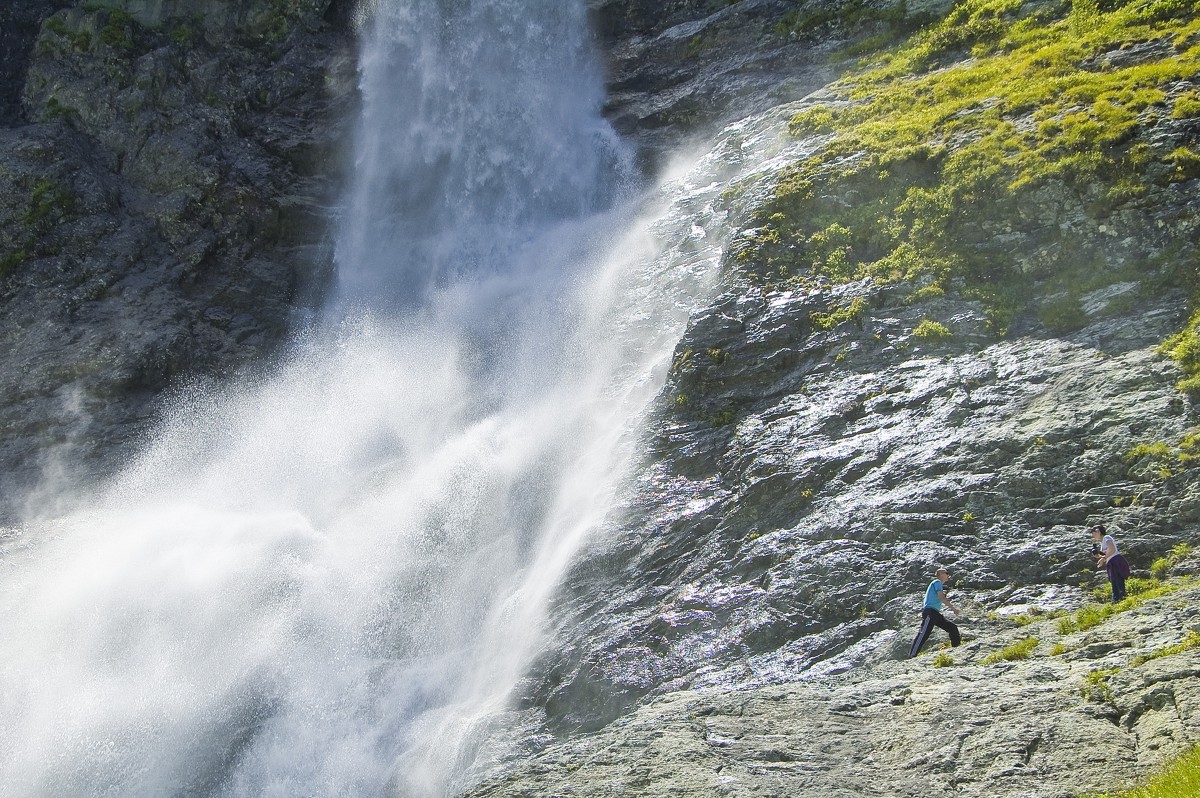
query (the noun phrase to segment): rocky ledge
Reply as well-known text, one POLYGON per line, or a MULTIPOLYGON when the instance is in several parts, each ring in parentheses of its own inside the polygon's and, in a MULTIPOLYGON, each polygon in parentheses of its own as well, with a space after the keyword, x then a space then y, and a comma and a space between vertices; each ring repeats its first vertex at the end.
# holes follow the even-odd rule
POLYGON ((1036 620, 1016 629, 1011 621, 977 615, 962 623, 970 640, 957 649, 929 652, 914 660, 892 660, 908 643, 907 633, 888 632, 872 641, 866 662, 840 672, 798 673, 787 683, 680 690, 652 701, 601 731, 557 744, 469 794, 474 798, 497 796, 798 796, 965 796, 977 798, 1065 798, 1118 788, 1200 740, 1200 627, 1191 610, 1200 599, 1200 588, 1193 584, 1083 631, 1060 631, 1061 619, 1036 620))
POLYGON ((1194 411, 1174 387, 1179 371, 1154 346, 1187 316, 1182 295, 1139 299, 1136 317, 1120 312, 1119 291, 1094 296, 1096 321, 1070 336, 1031 334, 996 340, 977 305, 953 300, 911 301, 911 288, 858 284, 810 292, 732 291, 696 318, 678 353, 664 421, 623 526, 598 539, 569 575, 555 610, 557 634, 536 669, 527 703, 544 708, 559 731, 600 728, 650 697, 684 688, 781 679, 840 657, 859 643, 904 626, 933 563, 947 563, 983 601, 1019 602, 1092 585, 1085 524, 1104 522, 1116 529, 1135 567, 1143 570, 1175 544, 1195 538, 1200 502, 1192 467, 1163 471, 1153 458, 1129 457, 1135 442, 1176 439, 1195 423, 1194 411), (954 333, 931 338, 916 331, 929 316, 946 319, 954 333), (834 321, 822 314, 856 302, 860 312, 834 321))

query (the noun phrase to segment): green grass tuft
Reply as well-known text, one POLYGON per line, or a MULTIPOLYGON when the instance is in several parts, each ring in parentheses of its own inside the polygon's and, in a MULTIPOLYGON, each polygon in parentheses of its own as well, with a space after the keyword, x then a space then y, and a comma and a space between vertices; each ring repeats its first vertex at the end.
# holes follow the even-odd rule
POLYGON ((1174 761, 1167 764, 1156 774, 1148 778, 1141 786, 1115 793, 1111 793, 1093 798, 1194 798, 1200 794, 1200 746, 1185 753, 1174 761))
POLYGON ((1112 604, 1091 604, 1081 608, 1075 613, 1074 620, 1078 630, 1085 631, 1097 627, 1114 614, 1118 605, 1112 604))
POLYGON ((1110 684, 1110 678, 1120 670, 1116 668, 1100 668, 1087 673, 1081 686, 1080 691, 1085 700, 1100 703, 1112 702, 1113 697, 1110 684))
POLYGON ((1183 640, 1173 645, 1162 647, 1153 651, 1135 656, 1131 661, 1132 666, 1137 666, 1161 658, 1193 650, 1200 648, 1200 631, 1194 630, 1189 631, 1183 640))
POLYGON ((1190 318, 1183 330, 1167 339, 1158 351, 1176 361, 1185 377, 1176 384, 1179 390, 1188 393, 1200 393, 1200 310, 1197 310, 1190 318))
POLYGON ((913 331, 913 336, 919 339, 932 342, 944 340, 951 338, 953 334, 947 326, 939 322, 929 319, 924 319, 916 325, 913 331))
POLYGON ((987 656, 982 660, 982 665, 990 665, 1005 661, 1017 661, 1029 658, 1039 642, 1037 638, 1031 637, 1019 640, 1002 649, 987 656))
POLYGON ((1174 546, 1167 555, 1156 559, 1150 566, 1150 570, 1153 577, 1159 580, 1166 580, 1177 567, 1194 553, 1194 547, 1185 542, 1174 546))
POLYGON ((810 315, 810 320, 815 330, 829 330, 845 322, 851 321, 860 322, 867 310, 866 301, 861 297, 856 297, 844 308, 836 307, 827 312, 815 312, 810 315))
MULTIPOLYGON (((1115 615, 1134 609, 1147 601, 1167 595, 1190 585, 1195 584, 1195 580, 1185 578, 1165 582, 1149 579, 1127 579, 1128 598, 1118 603, 1094 603, 1083 606, 1072 615, 1060 619, 1058 623, 1058 632, 1064 635, 1097 627, 1115 615)), ((1108 594, 1109 587, 1102 587, 1093 592, 1096 597, 1102 598, 1108 594)))

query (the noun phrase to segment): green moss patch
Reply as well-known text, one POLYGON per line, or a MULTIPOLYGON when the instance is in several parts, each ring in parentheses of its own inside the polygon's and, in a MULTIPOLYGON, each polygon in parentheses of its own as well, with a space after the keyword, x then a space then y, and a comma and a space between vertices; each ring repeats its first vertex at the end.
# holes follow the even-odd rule
POLYGON ((84 3, 82 8, 87 12, 97 14, 99 23, 98 38, 100 42, 116 51, 123 52, 131 50, 135 43, 135 33, 138 25, 131 15, 122 9, 105 3, 96 2, 84 3))
POLYGON ((1071 330, 1085 323, 1078 292, 1111 283, 1117 276, 1104 273, 1102 251, 1086 245, 1088 237, 1038 218, 1038 208, 1082 207, 1095 216, 1141 195, 1151 174, 1189 180, 1195 164, 1187 152, 1155 153, 1137 139, 1138 132, 1162 119, 1200 112, 1200 96, 1170 102, 1172 87, 1200 72, 1200 20, 1192 0, 1125 0, 1096 5, 1014 0, 964 0, 944 18, 835 84, 837 99, 796 114, 790 125, 795 135, 822 134, 830 138, 818 152, 786 169, 738 255, 768 282, 807 274, 838 282, 870 277, 880 282, 917 279, 983 300, 995 331, 1003 333, 1014 315, 1028 306, 1030 281, 1042 281, 1049 294, 1061 289, 1068 298, 1045 309, 1043 322, 1053 330, 1071 330), (1042 262, 1013 254, 1005 238, 1015 230, 1045 238, 1032 243, 1055 251, 1042 262))
POLYGON ((74 208, 74 198, 69 190, 49 178, 38 181, 33 187, 30 196, 30 202, 21 218, 21 222, 24 226, 41 229, 48 223, 60 220, 74 208))
POLYGON ((0 280, 21 266, 29 256, 28 252, 22 248, 6 252, 0 254, 0 280))
POLYGON ((61 16, 56 15, 47 19, 43 26, 43 30, 67 42, 76 50, 87 50, 91 44, 91 35, 85 31, 71 29, 61 16))
POLYGON ((18 181, 16 187, 21 193, 28 192, 24 207, 8 230, 6 250, 0 250, 0 280, 14 272, 28 261, 55 253, 51 232, 55 227, 68 221, 76 211, 76 199, 70 188, 50 178, 18 181))

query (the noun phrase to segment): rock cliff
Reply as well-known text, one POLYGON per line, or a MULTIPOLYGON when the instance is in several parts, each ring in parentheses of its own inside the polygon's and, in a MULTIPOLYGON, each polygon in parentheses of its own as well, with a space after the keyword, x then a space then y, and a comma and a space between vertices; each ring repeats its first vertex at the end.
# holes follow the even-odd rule
POLYGON ((952 9, 766 3, 680 4, 649 18, 638 3, 597 4, 615 41, 613 113, 653 149, 662 141, 653 108, 696 97, 705 114, 666 114, 671 137, 749 113, 721 135, 721 147, 765 164, 736 179, 715 203, 731 228, 722 293, 694 315, 676 358, 644 466, 624 512, 575 565, 554 607, 552 639, 523 688, 520 705, 537 720, 533 756, 473 794, 797 795, 1074 795, 1120 782, 1196 742, 1193 653, 1141 671, 1114 657, 1120 687, 1100 712, 1079 689, 1093 662, 1167 629, 1182 637, 1190 623, 1177 597, 1092 632, 1076 654, 1014 666, 978 663, 1014 634, 985 615, 1075 610, 1102 579, 1091 570, 1086 524, 1115 528, 1140 576, 1174 546, 1200 538, 1193 434, 1191 294, 1200 217, 1195 200, 1197 30, 1190 10, 1161 3, 1090 10, 1052 3, 972 0, 952 9), (926 659, 900 664, 933 564, 945 563, 961 576, 957 590, 974 602, 970 669, 943 672, 926 659), (775 144, 743 144, 750 127, 775 144), (1013 721, 992 723, 998 705, 1013 721))
POLYGON ((11 500, 31 484, 65 474, 76 480, 102 476, 136 448, 163 390, 185 379, 220 378, 263 361, 294 327, 297 310, 319 292, 331 264, 325 225, 339 170, 339 149, 355 98, 352 41, 340 3, 138 2, 132 0, 62 8, 63 3, 33 3, 5 9, 3 124, 0 139, 0 337, 6 360, 0 372, 0 499, 12 513, 11 500))
POLYGON ((943 1, 868 4, 836 1, 799 4, 790 0, 675 0, 666 3, 631 0, 588 0, 609 68, 607 115, 620 133, 637 141, 644 159, 653 166, 673 149, 712 130, 714 126, 803 97, 834 79, 846 67, 849 43, 865 41, 885 30, 909 29, 948 5, 943 1))

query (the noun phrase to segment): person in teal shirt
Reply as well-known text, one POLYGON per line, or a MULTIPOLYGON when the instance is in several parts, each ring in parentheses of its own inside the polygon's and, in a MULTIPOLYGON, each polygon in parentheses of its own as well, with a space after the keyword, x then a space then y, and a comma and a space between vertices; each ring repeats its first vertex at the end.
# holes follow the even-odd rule
POLYGON ((910 658, 916 657, 927 640, 935 626, 948 632, 952 646, 957 647, 962 640, 957 625, 945 618, 941 611, 947 605, 957 617, 959 611, 949 600, 946 595, 946 583, 950 581, 951 575, 947 569, 939 568, 926 591, 920 628, 910 650, 910 658))

